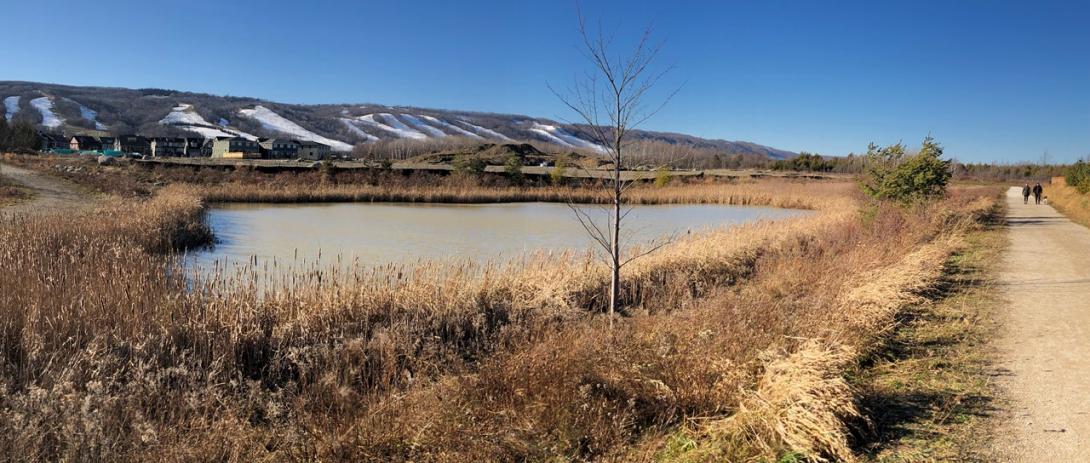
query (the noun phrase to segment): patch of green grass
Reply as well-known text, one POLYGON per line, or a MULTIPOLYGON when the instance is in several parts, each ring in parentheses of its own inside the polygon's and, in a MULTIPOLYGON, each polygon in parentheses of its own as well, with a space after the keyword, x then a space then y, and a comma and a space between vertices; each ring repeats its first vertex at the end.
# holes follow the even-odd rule
MULTIPOLYGON (((689 431, 682 429, 676 431, 666 438, 666 443, 656 455, 654 461, 661 463, 701 463, 721 460, 724 456, 724 445, 729 445, 729 442, 723 442, 712 439, 701 439, 692 435, 689 431)), ((762 458, 758 462, 763 463, 806 463, 812 461, 802 453, 788 451, 773 461, 762 458)))
POLYGON ((656 457, 656 461, 661 462, 676 462, 683 461, 681 457, 698 448, 698 442, 684 430, 679 430, 668 438, 666 444, 656 457))
POLYGON ((989 341, 998 325, 995 314, 1002 301, 994 285, 995 269, 1006 243, 1006 235, 995 227, 969 234, 964 250, 947 261, 947 273, 942 285, 932 295, 932 302, 916 307, 905 315, 898 329, 892 333, 887 348, 876 356, 872 363, 852 378, 862 397, 861 405, 870 420, 868 428, 861 431, 861 441, 869 443, 859 450, 865 462, 981 461, 983 448, 980 435, 995 396, 994 386, 989 374, 995 352, 989 341))

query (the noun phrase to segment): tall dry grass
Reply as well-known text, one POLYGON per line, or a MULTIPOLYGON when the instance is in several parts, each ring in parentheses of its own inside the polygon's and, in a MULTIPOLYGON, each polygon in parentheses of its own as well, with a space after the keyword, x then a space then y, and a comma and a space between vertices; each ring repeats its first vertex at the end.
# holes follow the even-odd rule
POLYGON ((975 201, 961 204, 947 214, 939 210, 881 211, 869 226, 851 219, 814 235, 800 235, 760 257, 749 280, 735 290, 723 288, 683 309, 632 317, 606 336, 600 323, 571 324, 537 341, 491 356, 475 371, 390 397, 356 421, 330 451, 364 456, 372 460, 442 460, 459 461, 545 459, 560 455, 567 459, 635 461, 658 459, 688 461, 774 461, 788 451, 812 451, 808 458, 834 460, 848 453, 847 426, 840 420, 851 415, 849 392, 835 380, 843 371, 825 371, 793 377, 814 379, 815 383, 793 383, 777 374, 760 373, 784 368, 766 361, 783 353, 786 362, 813 369, 823 365, 844 365, 844 361, 819 356, 863 351, 891 325, 897 309, 935 281, 951 248, 947 237, 988 203, 975 201), (719 452, 695 459, 689 451, 663 452, 670 430, 699 418, 730 416, 740 428, 721 434, 697 426, 695 448, 719 452), (764 409, 747 403, 748 391, 766 399, 774 397, 783 405, 764 409), (830 347, 817 354, 796 354, 815 339, 830 347), (870 278, 876 283, 859 286, 870 278))
MULTIPOLYGON (((485 203, 500 202, 568 202, 594 204, 607 203, 611 200, 604 189, 589 186, 579 187, 542 187, 530 188, 507 186, 481 186, 472 181, 459 184, 455 181, 440 185, 391 184, 362 184, 310 186, 306 185, 281 185, 265 188, 233 183, 204 189, 204 197, 211 202, 391 202, 485 203)), ((768 180, 736 183, 705 183, 687 184, 666 188, 643 185, 630 189, 626 194, 630 204, 711 204, 761 206, 806 209, 832 209, 850 203, 851 184, 841 183, 816 184, 782 180, 768 180)))
POLYGON ((1079 193, 1075 188, 1065 185, 1058 185, 1054 184, 1047 189, 1047 197, 1049 204, 1055 207, 1059 211, 1072 220, 1085 226, 1090 227, 1090 195, 1079 193))
MULTIPOLYGON (((531 255, 511 263, 301 270, 265 288, 246 270, 210 278, 188 278, 168 251, 208 238, 200 219, 202 191, 173 187, 144 202, 126 202, 86 215, 27 217, 0 226, 0 430, 0 451, 30 460, 189 461, 225 460, 490 461, 548 458, 633 460, 656 456, 664 440, 692 418, 729 416, 742 409, 749 392, 766 395, 759 380, 772 353, 791 358, 809 338, 862 351, 883 323, 858 323, 859 312, 873 321, 892 312, 872 308, 850 311, 840 295, 876 271, 896 267, 905 256, 953 232, 973 208, 957 197, 940 210, 882 210, 863 223, 842 186, 784 184, 772 186, 648 192, 657 201, 732 201, 714 195, 750 195, 748 201, 807 205, 818 213, 778 223, 761 223, 689 236, 626 269, 628 316, 609 333, 596 309, 606 288, 606 275, 583 254, 531 255)), ((880 279, 912 293, 918 280, 880 279)), ((834 383, 805 394, 841 394, 834 383)), ((801 444, 764 440, 776 451, 801 444)), ((817 374, 833 381, 836 371, 817 374)))

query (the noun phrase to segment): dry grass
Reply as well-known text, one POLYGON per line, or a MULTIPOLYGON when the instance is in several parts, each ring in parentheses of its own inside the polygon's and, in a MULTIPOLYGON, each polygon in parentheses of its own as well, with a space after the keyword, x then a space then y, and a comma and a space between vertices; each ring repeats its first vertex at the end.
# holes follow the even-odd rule
POLYGON ((804 457, 813 461, 855 461, 844 431, 846 420, 857 419, 860 415, 854 403, 851 389, 840 373, 855 356, 843 346, 829 346, 810 341, 791 354, 772 359, 764 369, 753 391, 744 391, 736 411, 728 417, 699 422, 688 438, 684 434, 673 436, 661 458, 670 461, 777 461, 786 456, 804 457))
POLYGON ((889 326, 899 304, 914 297, 933 274, 930 248, 945 248, 980 206, 973 198, 956 197, 939 206, 920 210, 878 209, 861 221, 843 184, 702 185, 635 192, 639 201, 810 206, 819 213, 782 222, 756 224, 686 237, 626 270, 628 315, 609 333, 598 310, 607 279, 600 268, 583 255, 532 255, 508 264, 432 263, 410 268, 297 269, 286 278, 261 285, 247 272, 197 280, 187 279, 166 252, 208 238, 200 219, 203 191, 174 185, 143 202, 123 201, 90 215, 26 217, 0 227, 0 451, 30 460, 189 461, 320 460, 389 461, 632 460, 656 458, 680 428, 715 443, 720 435, 690 420, 719 422, 745 410, 733 454, 744 458, 803 451, 812 459, 838 456, 847 407, 815 408, 848 393, 837 378, 848 352, 866 351, 889 326))
MULTIPOLYGON (((886 462, 945 461, 954 462, 990 461, 986 429, 996 393, 994 381, 996 352, 990 341, 999 325, 996 309, 1002 306, 1001 296, 995 287, 996 271, 1003 251, 1008 245, 1006 235, 1000 227, 988 227, 968 234, 964 248, 948 260, 946 274, 933 300, 910 307, 885 348, 875 354, 867 368, 856 375, 853 382, 861 397, 860 404, 871 420, 864 452, 867 461, 886 462)), ((997 216, 1003 216, 1003 210, 996 208, 997 216)))
POLYGON ((1064 185, 1052 185, 1047 192, 1047 197, 1050 204, 1070 219, 1085 226, 1090 227, 1090 195, 1079 193, 1075 188, 1064 185))
MULTIPOLYGON (((166 185, 186 184, 198 189, 207 202, 426 202, 459 203, 526 202, 530 201, 557 202, 601 203, 610 201, 602 188, 594 188, 593 183, 575 183, 560 188, 544 183, 531 181, 516 185, 502 175, 463 176, 420 173, 409 175, 381 170, 365 171, 334 170, 297 173, 266 173, 253 169, 222 170, 213 168, 197 168, 161 166, 142 166, 126 163, 110 166, 101 166, 85 158, 4 155, 6 162, 60 176, 92 190, 122 197, 148 197, 166 185)), ((807 209, 847 207, 853 187, 847 182, 814 183, 782 179, 772 180, 730 182, 720 179, 703 177, 676 181, 670 188, 655 188, 650 183, 631 189, 630 201, 637 204, 703 203, 783 207, 807 209)))
MULTIPOLYGON (((208 188, 204 196, 212 202, 423 202, 449 203, 540 202, 606 203, 609 199, 601 188, 585 187, 543 187, 531 188, 495 186, 481 186, 471 182, 460 184, 455 181, 439 186, 414 184, 340 185, 313 186, 291 185, 261 188, 243 184, 229 184, 208 188)), ((850 185, 842 183, 829 183, 822 187, 789 181, 757 181, 744 183, 722 184, 717 183, 691 184, 668 188, 658 188, 648 185, 632 189, 628 194, 628 200, 634 204, 691 204, 695 203, 784 207, 789 208, 830 208, 845 202, 844 193, 850 190, 850 185)))
POLYGON ((27 189, 16 183, 0 175, 0 207, 10 205, 31 198, 32 194, 27 189))

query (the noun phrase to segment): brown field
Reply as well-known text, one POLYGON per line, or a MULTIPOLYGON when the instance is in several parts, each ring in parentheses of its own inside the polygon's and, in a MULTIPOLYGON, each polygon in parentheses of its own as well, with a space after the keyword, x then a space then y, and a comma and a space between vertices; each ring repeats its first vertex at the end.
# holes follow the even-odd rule
POLYGON ((25 200, 31 197, 31 193, 20 185, 15 183, 1 175, 0 176, 0 207, 13 204, 17 202, 25 200))
MULTIPOLYGON (((957 189, 944 202, 912 208, 861 206, 852 184, 787 181, 636 188, 631 196, 636 202, 748 204, 809 208, 815 214, 777 222, 764 222, 688 236, 625 268, 624 313, 610 331, 601 309, 609 285, 605 270, 586 254, 534 254, 488 264, 448 262, 342 270, 302 268, 277 281, 260 285, 249 271, 195 280, 186 279, 169 251, 208 240, 201 218, 204 201, 303 200, 597 200, 592 191, 576 188, 527 190, 507 186, 432 184, 407 193, 392 183, 356 184, 327 183, 311 192, 285 181, 286 191, 245 176, 219 186, 167 180, 146 199, 114 198, 94 213, 25 217, 0 225, 0 452, 29 460, 158 461, 336 460, 341 461, 774 461, 794 454, 815 461, 851 459, 849 429, 860 416, 843 375, 877 346, 896 323, 896 314, 934 284, 960 239, 994 203, 995 189, 957 189)), ((109 181, 108 174, 86 174, 85 184, 109 181)))

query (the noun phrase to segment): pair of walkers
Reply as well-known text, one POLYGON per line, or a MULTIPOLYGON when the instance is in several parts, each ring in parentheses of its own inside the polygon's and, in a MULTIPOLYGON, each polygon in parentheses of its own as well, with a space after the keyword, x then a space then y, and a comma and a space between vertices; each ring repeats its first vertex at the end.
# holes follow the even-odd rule
POLYGON ((1042 200, 1043 190, 1042 184, 1038 183, 1031 188, 1028 183, 1023 186, 1022 194, 1024 199, 1024 204, 1028 204, 1029 196, 1030 198, 1031 193, 1035 199, 1035 204, 1040 205, 1042 200))

